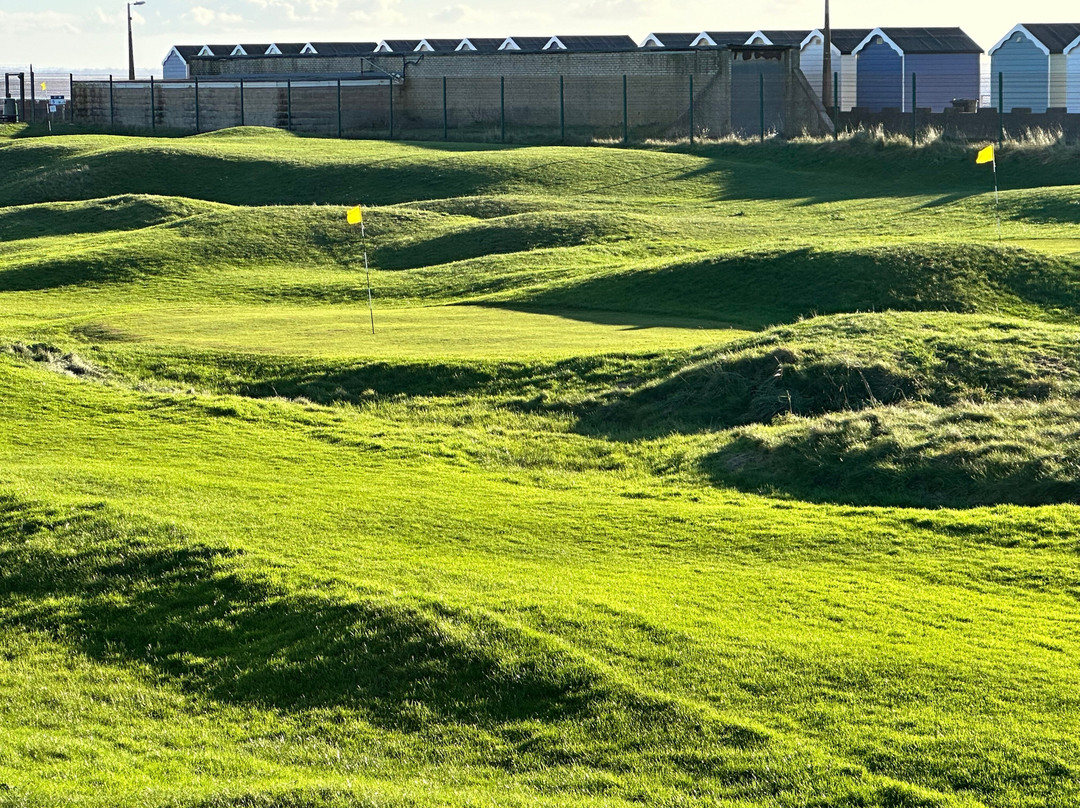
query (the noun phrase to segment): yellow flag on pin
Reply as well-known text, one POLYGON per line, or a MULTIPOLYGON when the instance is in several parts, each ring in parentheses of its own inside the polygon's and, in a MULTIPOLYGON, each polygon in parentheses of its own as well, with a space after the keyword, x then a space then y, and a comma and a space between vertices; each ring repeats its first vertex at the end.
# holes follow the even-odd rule
POLYGON ((347 211, 347 222, 352 225, 360 224, 363 220, 361 206, 355 206, 347 211))
POLYGON ((995 163, 995 151, 993 145, 989 145, 977 153, 976 164, 995 163))

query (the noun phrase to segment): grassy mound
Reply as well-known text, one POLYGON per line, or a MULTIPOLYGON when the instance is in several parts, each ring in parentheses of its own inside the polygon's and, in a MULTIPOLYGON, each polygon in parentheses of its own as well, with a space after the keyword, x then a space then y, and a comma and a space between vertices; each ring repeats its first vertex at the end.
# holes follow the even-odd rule
POLYGON ((1035 400, 1080 394, 1080 364, 1077 360, 1077 335, 1071 328, 1027 321, 954 315, 886 313, 824 317, 789 326, 778 327, 717 352, 700 355, 679 370, 613 397, 606 405, 585 416, 579 428, 627 435, 716 430, 751 423, 766 423, 781 414, 814 415, 917 400, 946 406, 966 401, 995 401, 1012 398, 1035 400))
POLYGON ((341 142, 245 128, 195 138, 0 136, 0 616, 0 806, 590 806, 673 805, 1024 808, 1080 802, 1078 564, 1080 379, 1074 151, 1001 150, 1003 243, 996 240, 993 198, 971 150, 939 142, 916 150, 884 139, 644 150, 341 142), (359 235, 343 212, 364 202, 376 327, 372 333, 359 235))
POLYGON ((705 460, 705 469, 716 481, 748 490, 772 492, 811 501, 926 508, 1014 504, 1030 506, 1063 503, 1080 504, 1080 446, 1076 439, 1080 405, 1074 400, 1039 403, 1010 401, 984 405, 964 404, 948 408, 908 405, 829 415, 818 419, 786 418, 773 425, 737 429, 732 440, 705 460))
POLYGON ((1073 313, 1080 309, 1080 270, 1073 261, 1013 248, 932 244, 921 244, 838 251, 806 250, 749 254, 741 253, 644 271, 610 274, 545 290, 522 300, 530 306, 617 309, 714 317, 749 329, 821 314, 880 310, 1037 313, 1041 307, 1073 313))

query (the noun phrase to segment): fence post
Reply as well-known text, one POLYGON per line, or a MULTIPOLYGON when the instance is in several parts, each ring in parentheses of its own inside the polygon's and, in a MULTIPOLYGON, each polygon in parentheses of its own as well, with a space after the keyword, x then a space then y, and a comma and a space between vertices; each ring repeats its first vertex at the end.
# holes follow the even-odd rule
POLYGON ((564 144, 566 139, 565 120, 564 86, 564 76, 560 75, 559 80, 559 94, 560 116, 560 142, 564 144))
POLYGON ((194 79, 194 90, 195 112, 195 130, 197 134, 201 131, 200 111, 199 100, 199 85, 198 78, 197 75, 194 79))
POLYGON ((762 72, 759 76, 759 112, 760 134, 760 142, 764 144, 765 136, 765 111, 764 88, 764 75, 762 72))
POLYGON ((245 126, 245 115, 244 92, 244 79, 241 77, 239 81, 239 96, 240 118, 240 125, 245 126))
POLYGON ((150 75, 150 114, 151 130, 156 132, 155 87, 153 75, 150 75))
POLYGON ((341 139, 343 135, 342 114, 342 90, 341 79, 339 78, 336 82, 337 102, 337 135, 338 139, 341 139))
POLYGON ((627 146, 629 142, 628 131, 628 101, 627 76, 625 73, 623 76, 623 144, 627 146))
POLYGON ((998 145, 999 149, 1002 146, 1004 133, 1004 109, 1003 86, 1003 72, 998 72, 999 116, 999 122, 998 145))
POLYGON ((31 124, 35 122, 36 116, 35 77, 32 63, 29 67, 30 83, 30 122, 31 124))
POLYGON ((695 132, 694 109, 695 105, 694 90, 694 78, 692 72, 689 76, 689 142, 692 147, 695 142, 695 132))
POLYGON ((500 76, 500 100, 501 136, 501 142, 505 142, 506 138, 506 126, 505 103, 505 76, 500 76))
POLYGON ((115 118, 114 97, 114 82, 113 77, 110 73, 109 80, 109 95, 110 117, 110 128, 114 127, 115 118))
POLYGON ((448 140, 448 117, 447 94, 447 77, 443 76, 442 80, 443 120, 443 139, 444 141, 448 140))
POLYGON ((913 72, 911 81, 912 87, 912 145, 917 146, 917 74, 913 72))
POLYGON ((388 82, 389 96, 389 133, 388 138, 393 141, 394 135, 394 107, 393 84, 393 78, 391 77, 388 82))
POLYGON ((839 102, 839 72, 833 72, 833 111, 834 133, 834 141, 838 140, 838 124, 839 102))
POLYGON ((69 73, 69 91, 70 95, 69 106, 70 109, 69 116, 70 123, 74 123, 74 88, 73 73, 69 73))
POLYGON ((287 79, 287 131, 292 131, 292 84, 291 79, 287 79))

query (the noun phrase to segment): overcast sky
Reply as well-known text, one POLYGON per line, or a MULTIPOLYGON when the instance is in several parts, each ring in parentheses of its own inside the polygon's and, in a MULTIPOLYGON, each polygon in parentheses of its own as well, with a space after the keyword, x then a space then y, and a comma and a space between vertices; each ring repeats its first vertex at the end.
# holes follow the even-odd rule
MULTIPOLYGON (((150 0, 133 10, 136 63, 141 73, 160 75, 161 62, 172 44, 214 44, 322 41, 376 41, 386 38, 401 38, 573 34, 628 34, 638 41, 653 31, 683 32, 780 28, 809 29, 822 24, 823 0, 765 0, 737 3, 697 0, 566 0, 544 3, 510 3, 499 0, 150 0)), ((112 0, 0 0, 0 64, 11 65, 33 63, 36 68, 124 68, 126 64, 126 4, 112 0)), ((832 0, 832 24, 837 27, 912 26, 961 26, 982 46, 988 49, 1018 22, 1080 22, 1080 9, 1059 0, 1027 0, 1019 20, 1013 5, 985 0, 908 0, 902 3, 873 0, 832 0)))

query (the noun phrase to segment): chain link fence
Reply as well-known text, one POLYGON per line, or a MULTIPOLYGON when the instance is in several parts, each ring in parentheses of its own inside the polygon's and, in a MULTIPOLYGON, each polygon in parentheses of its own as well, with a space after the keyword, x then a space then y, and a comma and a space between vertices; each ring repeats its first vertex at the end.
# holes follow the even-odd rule
POLYGON ((73 85, 81 81, 97 81, 110 79, 108 71, 65 71, 53 68, 37 69, 31 64, 23 65, 3 65, 2 69, 5 76, 5 99, 10 98, 14 106, 8 105, 3 114, 5 121, 10 122, 18 121, 30 123, 63 122, 71 120, 71 102, 73 85))

